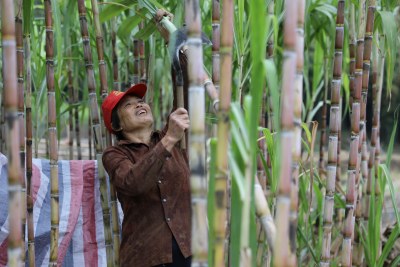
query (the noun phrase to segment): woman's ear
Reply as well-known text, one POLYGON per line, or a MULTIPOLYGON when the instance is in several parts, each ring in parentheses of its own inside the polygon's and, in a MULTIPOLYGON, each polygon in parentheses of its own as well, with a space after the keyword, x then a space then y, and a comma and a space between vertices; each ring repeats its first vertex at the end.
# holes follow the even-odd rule
POLYGON ((115 132, 120 132, 124 129, 121 127, 119 129, 115 129, 113 125, 111 125, 112 130, 115 132))

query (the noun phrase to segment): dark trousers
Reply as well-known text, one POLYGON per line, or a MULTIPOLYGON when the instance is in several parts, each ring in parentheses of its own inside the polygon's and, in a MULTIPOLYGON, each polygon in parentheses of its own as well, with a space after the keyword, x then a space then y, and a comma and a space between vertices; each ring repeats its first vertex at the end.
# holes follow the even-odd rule
POLYGON ((191 265, 191 257, 185 258, 184 257, 180 250, 180 249, 174 237, 173 236, 172 245, 172 250, 173 262, 171 263, 158 265, 158 267, 164 267, 162 266, 169 267, 190 267, 191 265))

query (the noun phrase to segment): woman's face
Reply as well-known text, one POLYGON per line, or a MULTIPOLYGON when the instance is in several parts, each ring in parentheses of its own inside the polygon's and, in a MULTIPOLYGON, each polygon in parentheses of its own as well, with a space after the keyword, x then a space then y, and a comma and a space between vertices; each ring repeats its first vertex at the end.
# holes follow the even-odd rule
POLYGON ((120 121, 120 125, 123 133, 132 132, 142 129, 148 128, 152 128, 153 124, 153 116, 149 105, 144 102, 141 98, 134 96, 128 95, 122 99, 118 106, 118 110, 117 110, 120 121))

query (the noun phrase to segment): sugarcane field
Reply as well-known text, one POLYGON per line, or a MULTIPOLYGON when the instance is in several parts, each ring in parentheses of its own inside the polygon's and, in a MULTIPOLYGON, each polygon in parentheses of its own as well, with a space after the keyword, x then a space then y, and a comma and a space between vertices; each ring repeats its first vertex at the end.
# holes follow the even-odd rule
POLYGON ((0 45, 0 267, 40 266, 87 267, 146 267, 159 266, 182 267, 288 267, 319 266, 400 267, 400 0, 87 0, 1 0, 0 45))

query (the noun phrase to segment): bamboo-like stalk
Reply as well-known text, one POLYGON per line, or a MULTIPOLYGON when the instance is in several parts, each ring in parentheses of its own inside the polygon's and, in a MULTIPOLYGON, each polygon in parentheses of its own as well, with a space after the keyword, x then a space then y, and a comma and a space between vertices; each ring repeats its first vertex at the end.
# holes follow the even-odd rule
POLYGON ((89 160, 92 160, 93 158, 93 152, 92 150, 93 146, 92 129, 93 126, 90 112, 89 110, 88 123, 88 130, 87 128, 88 134, 88 142, 89 156, 89 160))
MULTIPOLYGON (((74 129, 76 141, 77 153, 77 159, 80 160, 82 159, 82 154, 81 143, 80 132, 79 115, 79 111, 77 106, 73 109, 74 111, 74 129)), ((79 96, 77 88, 74 88, 73 101, 75 105, 78 104, 79 100, 79 96)))
MULTIPOLYGON (((97 0, 91 0, 92 5, 92 9, 95 27, 96 39, 97 53, 99 61, 100 87, 101 85, 101 97, 103 101, 108 95, 108 85, 104 55, 103 38, 99 16, 99 12, 98 7, 97 0)), ((114 259, 114 266, 119 266, 119 256, 120 238, 119 221, 117 200, 115 188, 113 184, 109 182, 110 186, 110 195, 112 223, 112 232, 114 259)), ((111 136, 110 132, 106 131, 103 120, 101 120, 102 124, 102 133, 104 129, 106 137, 106 142, 107 146, 111 145, 111 136)), ((104 167, 101 165, 102 169, 104 167)))
POLYGON ((353 234, 354 225, 353 224, 354 211, 355 207, 354 206, 356 198, 356 174, 358 171, 357 166, 359 166, 358 159, 359 136, 360 128, 360 99, 356 90, 355 78, 354 77, 356 65, 356 61, 355 57, 356 47, 355 22, 354 4, 350 2, 349 36, 350 54, 350 89, 352 93, 351 125, 350 147, 349 160, 347 171, 347 183, 346 206, 344 226, 342 232, 343 237, 342 248, 341 263, 347 267, 351 262, 351 241, 353 234))
POLYGON ((337 161, 338 161, 337 155, 339 124, 341 123, 340 118, 340 102, 341 96, 340 92, 341 88, 342 62, 342 55, 344 32, 344 14, 345 0, 339 0, 338 3, 336 23, 335 48, 333 72, 333 76, 331 84, 331 96, 330 119, 329 125, 330 131, 328 146, 327 180, 326 181, 326 191, 324 207, 323 226, 323 241, 320 266, 330 266, 330 258, 331 240, 334 197, 336 178, 337 161))
MULTIPOLYGON (((363 78, 363 62, 364 46, 365 24, 365 0, 361 0, 359 7, 358 24, 359 28, 357 38, 356 58, 355 67, 354 90, 352 94, 353 102, 359 103, 360 107, 359 108, 361 114, 361 97, 363 78)), ((360 187, 361 181, 361 161, 362 141, 364 133, 363 128, 361 128, 361 121, 357 118, 360 124, 359 130, 357 159, 355 185, 355 216, 354 220, 358 228, 361 228, 363 214, 362 201, 363 201, 362 197, 364 189, 360 187)), ((361 265, 362 261, 363 247, 361 243, 361 238, 358 231, 353 231, 355 247, 353 250, 355 265, 361 265)), ((348 220, 347 227, 355 227, 351 225, 350 218, 345 218, 348 220)), ((348 250, 351 250, 351 244, 348 244, 348 250)), ((346 242, 351 243, 351 239, 346 242)), ((367 178, 363 175, 365 180, 367 178)))
POLYGON ((220 1, 218 0, 213 0, 212 11, 212 80, 217 91, 219 90, 220 86, 220 52, 219 54, 220 46, 220 1))
MULTIPOLYGON (((140 70, 140 83, 148 84, 147 83, 147 74, 146 67, 145 48, 145 44, 143 40, 141 39, 139 39, 139 58, 140 64, 139 62, 140 70)), ((142 21, 139 26, 139 27, 141 30, 144 26, 142 21)))
POLYGON ((324 59, 324 85, 323 100, 323 104, 321 118, 321 131, 320 138, 319 159, 319 163, 318 167, 319 175, 324 181, 326 177, 326 167, 325 154, 326 150, 327 132, 327 102, 328 92, 329 82, 328 63, 328 59, 326 56, 324 59))
MULTIPOLYGON (((384 53, 382 53, 378 57, 378 49, 377 45, 374 45, 373 52, 372 86, 373 96, 373 115, 371 137, 371 144, 368 165, 368 177, 366 189, 366 193, 363 212, 364 220, 368 221, 370 215, 369 212, 369 207, 371 202, 375 201, 371 195, 373 190, 375 189, 375 199, 379 199, 381 193, 378 178, 378 170, 380 162, 380 142, 379 138, 380 124, 380 112, 383 77, 384 53), (373 182, 372 180, 375 176, 375 188, 372 187, 373 182)), ((375 37, 379 46, 383 47, 384 38, 379 38, 378 32, 375 32, 375 37)), ((377 259, 380 255, 381 249, 377 252, 377 259)), ((381 248, 381 240, 379 242, 378 247, 381 248)), ((381 225, 381 221, 378 223, 381 225)))
POLYGON ((295 84, 293 96, 294 127, 292 157, 293 160, 292 169, 291 201, 289 234, 291 251, 291 261, 297 266, 296 247, 298 216, 297 217, 299 201, 298 195, 299 187, 299 171, 301 160, 302 127, 301 125, 302 121, 303 83, 304 50, 304 22, 305 0, 298 0, 297 7, 298 15, 297 13, 296 46, 296 69, 295 84))
MULTIPOLYGON (((228 197, 227 193, 228 187, 228 146, 230 131, 230 122, 229 118, 232 86, 232 60, 233 38, 233 30, 232 26, 233 20, 233 2, 224 0, 222 3, 223 7, 222 14, 220 42, 215 42, 218 47, 220 43, 219 52, 219 57, 212 59, 220 61, 220 66, 219 71, 213 71, 213 77, 219 78, 219 73, 225 74, 220 81, 220 88, 219 97, 220 101, 217 114, 218 118, 217 137, 218 137, 217 148, 217 157, 215 183, 215 197, 216 201, 215 205, 214 228, 215 233, 214 248, 214 266, 225 266, 225 258, 226 228, 228 217, 228 197)), ((219 11, 219 5, 216 9, 217 3, 214 3, 214 10, 213 14, 219 11)), ((214 56, 219 51, 212 51, 214 56)), ((218 32, 213 33, 218 35, 218 32)))
MULTIPOLYGON (((68 95, 68 102, 71 106, 74 102, 74 97, 73 76, 72 72, 73 70, 72 63, 71 42, 71 38, 70 36, 66 36, 67 47, 66 48, 66 55, 68 59, 67 64, 67 77, 68 83, 67 81, 68 95)), ((69 158, 71 161, 74 157, 74 146, 73 148, 74 140, 74 119, 73 115, 74 109, 70 109, 68 113, 69 125, 69 158)))
POLYGON ((84 52, 84 56, 87 76, 90 106, 90 118, 93 131, 96 159, 98 163, 100 187, 100 191, 102 203, 104 229, 107 260, 107 266, 113 266, 114 262, 113 255, 113 251, 111 233, 111 222, 107 184, 104 170, 101 164, 99 164, 101 162, 103 146, 102 145, 102 129, 99 117, 99 110, 97 101, 96 88, 92 58, 86 15, 85 0, 78 0, 78 8, 81 30, 84 52))
MULTIPOLYGON (((1 101, 0 106, 0 126, 1 124, 0 131, 0 151, 3 151, 1 152, 6 153, 6 148, 5 141, 6 137, 5 130, 5 114, 4 101, 1 101)), ((4 99, 4 89, 2 92, 1 99, 4 99)))
MULTIPOLYGON (((275 35, 271 34, 268 39, 267 44, 266 50, 267 58, 270 59, 273 57, 274 53, 274 36, 275 35)), ((274 9, 274 0, 271 0, 268 6, 268 16, 272 17, 275 16, 274 9)))
POLYGON ((119 91, 121 90, 120 85, 119 78, 118 59, 117 53, 116 38, 116 22, 114 17, 111 21, 111 31, 112 49, 112 53, 113 73, 113 90, 119 91))
POLYGON ((6 155, 8 159, 8 208, 9 218, 8 253, 8 266, 13 267, 22 266, 22 254, 25 252, 21 249, 23 243, 21 229, 21 178, 23 177, 20 166, 19 148, 18 137, 20 133, 18 119, 18 99, 17 72, 15 23, 14 18, 14 2, 10 0, 5 0, 1 2, 2 37, 3 81, 4 99, 4 117, 7 122, 5 125, 5 131, 6 155))
MULTIPOLYGON (((275 127, 274 126, 274 119, 273 102, 271 94, 270 88, 268 88, 266 93, 267 101, 263 101, 263 103, 268 103, 268 114, 266 115, 267 119, 267 127, 271 130, 269 131, 274 132, 275 127)), ((274 34, 271 34, 268 39, 266 49, 266 58, 272 60, 273 60, 274 52, 274 34)), ((275 16, 274 9, 274 0, 271 0, 268 6, 268 15, 269 17, 273 17, 275 16)), ((266 156, 267 165, 269 174, 271 173, 271 159, 268 152, 264 155, 266 156)), ((269 190, 270 184, 269 186, 269 182, 268 178, 266 182, 267 184, 267 190, 269 190)))
POLYGON ((291 183, 292 151, 292 147, 294 143, 294 109, 293 105, 295 85, 294 81, 296 73, 297 57, 296 53, 297 45, 297 38, 296 29, 298 13, 297 8, 298 1, 285 2, 284 35, 284 44, 283 81, 281 97, 282 104, 281 105, 281 154, 280 177, 278 189, 275 223, 277 227, 277 237, 274 247, 274 259, 273 266, 279 267, 284 266, 294 266, 295 262, 292 262, 290 247, 289 227, 291 191, 291 183))
MULTIPOLYGON (((363 73, 362 80, 361 103, 360 123, 360 127, 363 131, 363 135, 361 151, 361 171, 363 178, 367 180, 367 184, 365 200, 367 204, 365 209, 366 221, 369 216, 368 211, 370 201, 375 201, 371 198, 372 186, 372 173, 368 172, 369 166, 371 169, 374 164, 375 160, 375 144, 372 145, 370 149, 370 160, 368 163, 368 156, 366 122, 367 98, 368 94, 369 74, 371 56, 372 48, 372 37, 374 28, 375 8, 375 0, 368 0, 367 15, 367 19, 365 27, 364 47, 363 60, 363 73)), ((379 191, 377 192, 379 196, 379 191)), ((377 256, 379 257, 379 252, 377 256)))
POLYGON ((52 10, 52 0, 44 0, 45 12, 46 38, 46 73, 48 105, 48 130, 49 148, 50 164, 51 210, 51 226, 50 249, 50 257, 49 266, 57 266, 58 250, 59 226, 59 196, 58 173, 58 152, 56 120, 56 105, 54 71, 54 36, 52 10))
MULTIPOLYGON (((19 132, 20 130, 19 139, 20 160, 21 168, 21 172, 25 174, 25 123, 24 90, 24 53, 23 40, 22 17, 22 0, 16 1, 17 9, 17 13, 15 18, 16 24, 16 46, 17 68, 17 74, 18 102, 18 112, 19 132)), ((25 176, 22 176, 21 179, 21 209, 20 207, 21 215, 22 237, 23 243, 21 244, 24 252, 25 252, 25 240, 26 218, 27 210, 26 187, 25 176)), ((21 253, 22 261, 25 262, 26 253, 21 253)))
MULTIPOLYGON (((374 109, 373 128, 373 132, 374 136, 372 136, 375 140, 375 155, 374 160, 375 160, 374 164, 375 180, 375 202, 381 197, 381 192, 379 186, 378 174, 380 162, 380 119, 381 101, 382 91, 384 76, 385 53, 381 52, 377 63, 378 67, 377 81, 376 92, 374 100, 374 109)), ((379 38, 379 42, 381 43, 381 47, 384 47, 385 38, 383 34, 379 38)), ((381 255, 382 251, 381 239, 378 245, 379 250, 377 256, 378 257, 381 255)), ((380 232, 382 235, 382 220, 379 222, 380 226, 380 232)))
POLYGON ((32 99, 31 76, 31 63, 30 36, 29 32, 25 32, 24 38, 25 52, 26 72, 25 95, 25 106, 26 134, 26 162, 27 200, 27 213, 28 235, 28 261, 29 267, 35 267, 35 254, 34 231, 33 201, 32 194, 32 151, 32 99))
POLYGON ((203 75, 203 56, 201 34, 201 21, 199 0, 187 0, 185 3, 185 19, 188 31, 188 37, 187 41, 188 51, 188 67, 189 89, 189 112, 190 120, 189 143, 190 151, 189 155, 191 175, 190 181, 191 185, 192 209, 192 252, 193 256, 192 260, 194 266, 205 266, 207 262, 207 253, 208 249, 206 219, 206 191, 207 183, 205 173, 205 94, 202 81, 203 75))
MULTIPOLYGON (((74 122, 74 132, 76 141, 77 159, 80 160, 82 159, 82 155, 80 127, 79 110, 79 95, 78 88, 74 86, 73 91, 73 101, 72 99, 74 106, 73 110, 74 122)), ((77 77, 79 69, 74 67, 73 72, 73 77, 77 77)))
POLYGON ((274 246, 276 239, 276 225, 274 224, 270 209, 262 187, 258 178, 256 178, 254 187, 255 201, 256 214, 260 221, 263 229, 266 235, 266 240, 272 251, 273 251, 274 246))
POLYGON ((140 67, 139 48, 139 41, 138 39, 134 39, 132 49, 133 47, 133 82, 134 84, 138 84, 140 79, 140 67))

